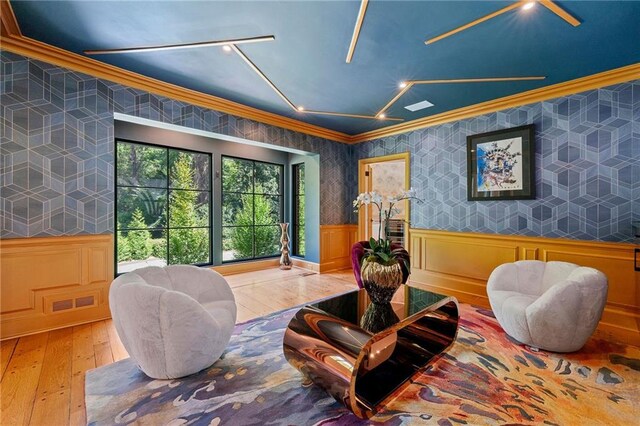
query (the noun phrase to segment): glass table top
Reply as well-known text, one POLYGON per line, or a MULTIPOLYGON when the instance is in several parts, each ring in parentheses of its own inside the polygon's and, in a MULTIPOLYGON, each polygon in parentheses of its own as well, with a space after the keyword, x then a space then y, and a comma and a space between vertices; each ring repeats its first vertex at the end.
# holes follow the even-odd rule
MULTIPOLYGON (((333 297, 332 298, 307 305, 322 310, 328 314, 355 325, 360 324, 360 320, 367 308, 371 303, 365 290, 361 289, 333 297)), ((405 284, 400 287, 395 294, 391 302, 391 306, 400 321, 410 317, 422 311, 428 307, 443 300, 449 296, 435 293, 414 287, 405 284)))

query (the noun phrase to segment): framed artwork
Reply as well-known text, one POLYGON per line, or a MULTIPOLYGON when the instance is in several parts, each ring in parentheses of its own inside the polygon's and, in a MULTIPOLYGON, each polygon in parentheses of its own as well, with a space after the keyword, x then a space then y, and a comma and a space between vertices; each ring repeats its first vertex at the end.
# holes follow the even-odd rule
POLYGON ((535 199, 535 167, 534 124, 475 135, 467 136, 467 174, 468 200, 480 201, 487 200, 508 200, 535 199))

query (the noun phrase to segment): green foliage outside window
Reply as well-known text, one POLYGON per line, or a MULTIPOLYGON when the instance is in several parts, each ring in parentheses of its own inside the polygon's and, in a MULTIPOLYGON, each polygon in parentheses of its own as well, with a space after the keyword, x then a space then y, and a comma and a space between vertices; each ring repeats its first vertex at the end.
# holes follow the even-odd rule
POLYGON ((210 155, 119 141, 116 145, 117 153, 117 221, 116 238, 118 262, 155 260, 153 264, 161 262, 173 264, 210 263, 210 223, 209 219, 211 178, 210 171, 210 155))
POLYGON ((222 237, 223 260, 249 259, 259 257, 278 255, 280 250, 279 245, 280 229, 278 225, 282 220, 282 166, 278 165, 242 159, 223 157, 222 164, 223 210, 222 208, 223 230, 222 237))
POLYGON ((151 253, 151 233, 146 228, 147 228, 142 211, 137 207, 133 214, 132 219, 128 227, 136 230, 128 231, 126 239, 132 259, 147 259, 151 253), (138 228, 143 228, 145 229, 136 229, 138 228))
MULTIPOLYGON (((182 264, 203 263, 209 261, 209 238, 207 206, 199 210, 197 204, 198 192, 187 190, 172 190, 169 197, 170 215, 169 248, 169 264, 182 264), (196 227, 204 227, 199 229, 191 229, 196 227), (190 229, 181 229, 185 227, 190 229)), ((177 188, 191 188, 194 184, 194 174, 191 162, 189 157, 181 153, 173 167, 171 175, 174 180, 173 185, 177 188)))
MULTIPOLYGON (((279 231, 279 227, 271 226, 259 226, 253 227, 254 221, 253 215, 251 209, 243 208, 237 216, 235 222, 238 226, 233 229, 231 236, 231 246, 235 252, 236 258, 249 258, 254 257, 254 236, 255 238, 255 252, 257 256, 273 254, 278 252, 279 231)), ((254 204, 254 210, 256 218, 261 217, 268 218, 273 216, 273 212, 270 204, 263 195, 257 194, 254 196, 250 194, 244 194, 242 197, 243 205, 248 206, 253 200, 254 204)))
POLYGON ((120 225, 118 222, 117 227, 117 236, 116 234, 117 242, 117 259, 120 261, 127 261, 132 259, 131 255, 131 251, 129 246, 128 239, 122 235, 122 233, 120 230, 120 225))

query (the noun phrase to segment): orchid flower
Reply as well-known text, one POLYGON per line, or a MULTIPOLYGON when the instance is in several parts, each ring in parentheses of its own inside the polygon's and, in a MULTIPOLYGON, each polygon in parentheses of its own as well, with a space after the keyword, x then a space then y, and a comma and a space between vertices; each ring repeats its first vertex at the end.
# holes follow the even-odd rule
MULTIPOLYGON (((403 190, 394 195, 389 195, 385 197, 381 194, 375 191, 360 193, 353 202, 354 211, 358 212, 363 205, 367 205, 374 204, 378 209, 379 222, 378 239, 381 240, 383 217, 386 224, 395 215, 401 211, 394 206, 397 203, 404 200, 416 200, 419 204, 423 201, 417 197, 415 189, 411 188, 408 190, 403 190)), ((385 225, 385 239, 387 238, 388 232, 385 225)))

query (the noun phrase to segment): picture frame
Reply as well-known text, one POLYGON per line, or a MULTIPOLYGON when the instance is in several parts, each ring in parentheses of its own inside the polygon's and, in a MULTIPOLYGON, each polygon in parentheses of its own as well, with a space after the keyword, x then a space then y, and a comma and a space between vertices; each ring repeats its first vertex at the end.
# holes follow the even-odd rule
POLYGON ((468 136, 467 141, 467 196, 468 201, 516 200, 535 199, 535 126, 532 124, 523 126, 468 136))

